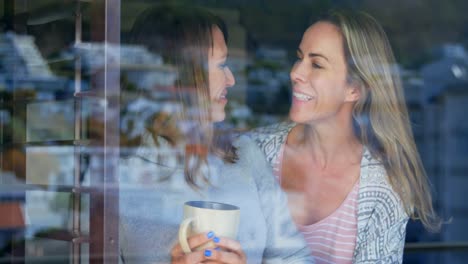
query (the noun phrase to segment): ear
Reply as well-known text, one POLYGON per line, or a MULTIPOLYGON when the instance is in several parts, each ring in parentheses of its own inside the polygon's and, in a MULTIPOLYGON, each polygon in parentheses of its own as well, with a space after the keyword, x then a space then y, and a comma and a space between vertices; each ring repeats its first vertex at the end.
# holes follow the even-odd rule
POLYGON ((351 82, 353 83, 349 84, 346 90, 346 96, 345 101, 348 102, 355 102, 359 100, 361 96, 361 89, 360 85, 355 82, 351 82))

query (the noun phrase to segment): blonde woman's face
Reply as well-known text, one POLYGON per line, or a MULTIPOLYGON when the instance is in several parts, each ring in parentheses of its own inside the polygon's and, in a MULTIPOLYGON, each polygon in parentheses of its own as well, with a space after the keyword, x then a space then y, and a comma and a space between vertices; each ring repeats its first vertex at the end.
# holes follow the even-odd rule
POLYGON ((228 51, 222 32, 218 27, 214 27, 212 31, 213 36, 213 47, 209 49, 208 60, 208 66, 209 84, 211 107, 212 122, 217 122, 225 120, 225 107, 228 101, 227 98, 227 89, 235 84, 235 79, 231 71, 226 64, 226 62, 228 51))
POLYGON ((347 67, 345 61, 343 46, 343 38, 338 28, 331 23, 323 22, 317 22, 306 30, 303 37, 297 52, 297 61, 293 67, 290 74, 292 85, 292 103, 289 115, 292 120, 299 123, 308 123, 326 120, 340 116, 348 116, 349 108, 343 107, 347 104, 351 104, 358 99, 355 89, 347 82, 347 67))

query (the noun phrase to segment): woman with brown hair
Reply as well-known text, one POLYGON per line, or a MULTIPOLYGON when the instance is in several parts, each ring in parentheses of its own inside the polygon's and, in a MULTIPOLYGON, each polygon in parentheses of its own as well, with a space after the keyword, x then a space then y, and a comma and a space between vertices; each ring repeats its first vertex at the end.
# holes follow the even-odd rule
POLYGON ((134 42, 146 46, 152 51, 162 54, 165 62, 176 68, 178 72, 174 101, 183 107, 181 111, 173 114, 171 123, 178 127, 182 136, 175 140, 159 135, 146 136, 142 147, 135 154, 123 159, 120 168, 121 191, 120 196, 120 227, 121 261, 127 263, 278 263, 312 263, 307 245, 293 223, 287 208, 286 198, 272 176, 271 171, 260 150, 250 138, 242 137, 233 142, 216 138, 214 122, 224 121, 228 89, 235 84, 235 79, 226 63, 228 52, 226 44, 227 35, 223 22, 206 11, 198 8, 174 5, 160 5, 145 11, 135 22, 132 32, 134 42), (182 221, 182 209, 185 202, 191 200, 206 200, 231 204, 240 208, 240 219, 238 240, 218 236, 210 232, 196 234, 188 240, 192 250, 212 240, 218 247, 185 253, 177 241, 179 225, 182 221), (149 173, 154 176, 157 172, 170 170, 170 176, 164 181, 152 181, 141 183, 129 183, 138 166, 153 166, 149 173), (182 153, 182 164, 159 164, 148 148, 158 151, 168 150, 182 153))

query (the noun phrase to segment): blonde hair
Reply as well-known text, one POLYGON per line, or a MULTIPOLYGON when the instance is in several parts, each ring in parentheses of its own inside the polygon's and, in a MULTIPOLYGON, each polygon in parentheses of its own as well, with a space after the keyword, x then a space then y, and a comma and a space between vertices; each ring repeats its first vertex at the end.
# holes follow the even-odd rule
POLYGON ((353 118, 356 132, 362 143, 369 148, 371 154, 383 163, 388 174, 390 183, 401 199, 406 212, 414 219, 419 219, 428 230, 437 231, 440 227, 440 221, 433 209, 430 188, 423 166, 414 141, 399 74, 396 65, 392 50, 384 30, 374 18, 363 12, 335 11, 330 13, 326 18, 319 20, 331 23, 338 27, 343 36, 343 45, 348 67, 348 81, 357 83, 361 90, 361 98, 355 105, 353 111, 353 118))

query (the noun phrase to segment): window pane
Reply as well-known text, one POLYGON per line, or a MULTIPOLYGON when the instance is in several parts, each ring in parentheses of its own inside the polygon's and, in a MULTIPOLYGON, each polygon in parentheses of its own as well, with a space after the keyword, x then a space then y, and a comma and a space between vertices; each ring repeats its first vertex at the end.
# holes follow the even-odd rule
MULTIPOLYGON (((0 263, 20 261, 39 263, 89 263, 91 254, 96 262, 101 262, 109 255, 116 255, 104 241, 104 232, 109 237, 118 238, 118 233, 109 231, 114 218, 110 208, 113 203, 107 197, 107 183, 113 191, 113 185, 105 174, 111 159, 105 147, 110 141, 106 139, 113 133, 107 113, 110 108, 108 92, 117 88, 109 89, 112 78, 105 68, 112 62, 104 60, 110 52, 104 44, 108 39, 106 27, 109 5, 104 1, 28 1, 5 0, 0 3, 0 144, 0 215, 7 216, 0 226, 0 263)), ((113 1, 112 5, 120 6, 119 1, 113 1)), ((118 29, 118 23, 111 22, 118 29)), ((118 73, 118 63, 114 68, 118 73)))
MULTIPOLYGON (((166 54, 175 45, 159 51, 153 44, 161 40, 153 39, 150 45, 140 43, 134 36, 138 20, 147 9, 168 1, 124 0, 107 1, 67 0, 3 0, 0 6, 0 217, 0 234, 0 262, 23 258, 28 262, 91 263, 90 255, 100 262, 104 256, 116 255, 119 242, 118 207, 119 194, 131 196, 130 208, 119 214, 135 219, 163 225, 171 221, 175 230, 182 219, 186 180, 184 176, 185 156, 188 151, 204 151, 196 146, 191 149, 176 143, 204 136, 201 131, 193 132, 192 123, 174 121, 183 113, 192 118, 200 109, 184 106, 192 95, 189 87, 181 93, 175 88, 186 80, 184 74, 166 54), (161 212, 155 219, 141 216, 154 211, 161 212), (152 201, 149 207, 143 201, 152 201)), ((224 121, 213 125, 222 135, 247 133, 257 128, 288 120, 292 97, 290 72, 297 59, 297 51, 304 31, 325 12, 333 8, 365 11, 377 19, 387 34, 397 62, 393 70, 400 73, 415 142, 432 186, 434 207, 445 222, 439 233, 430 233, 424 229, 419 221, 409 221, 406 231, 406 245, 404 263, 465 263, 468 238, 468 211, 465 195, 468 179, 467 174, 468 126, 465 115, 468 80, 468 43, 465 12, 468 8, 466 1, 320 1, 245 0, 229 1, 198 0, 189 2, 194 6, 206 8, 224 21, 228 32, 227 46, 229 51, 224 67, 228 67, 235 79, 235 85, 227 90, 224 121)), ((167 228, 168 242, 178 238, 167 228)), ((239 203, 247 202, 247 196, 239 195, 239 203)), ((160 257, 167 257, 167 252, 158 252, 160 257)), ((292 210, 300 208, 292 203, 292 210)))

